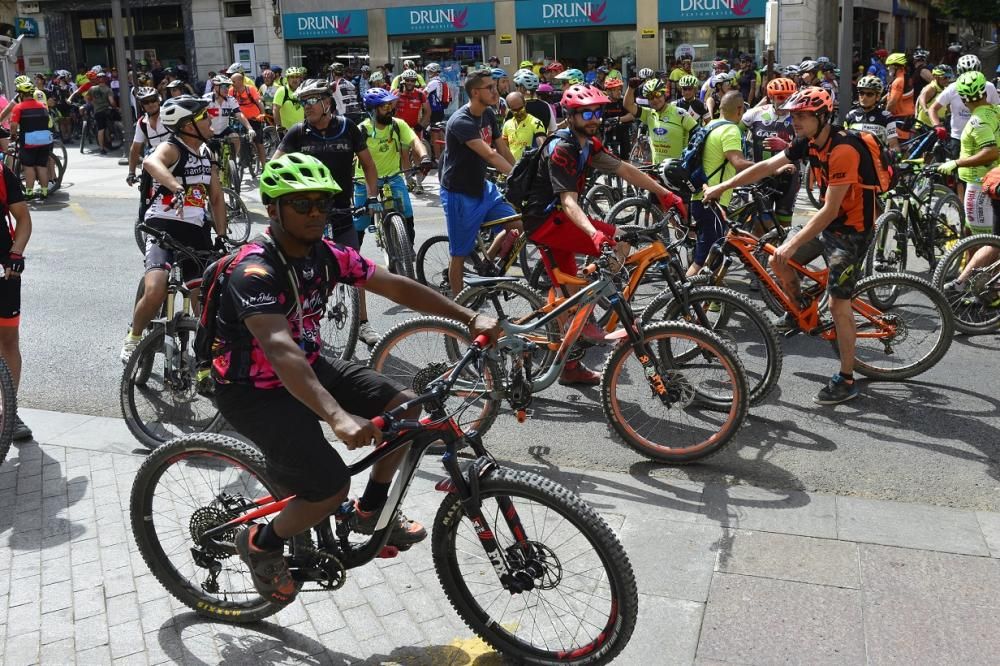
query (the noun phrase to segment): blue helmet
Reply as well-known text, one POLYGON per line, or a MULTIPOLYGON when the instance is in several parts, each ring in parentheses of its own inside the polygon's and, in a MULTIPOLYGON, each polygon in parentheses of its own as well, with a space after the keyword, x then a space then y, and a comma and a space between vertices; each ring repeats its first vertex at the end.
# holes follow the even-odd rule
POLYGON ((365 92, 363 101, 364 105, 367 109, 374 109, 379 106, 399 100, 397 95, 390 91, 383 88, 374 87, 369 89, 365 92))
POLYGON ((506 78, 508 75, 504 69, 500 68, 495 68, 491 70, 492 78, 495 80, 506 78))

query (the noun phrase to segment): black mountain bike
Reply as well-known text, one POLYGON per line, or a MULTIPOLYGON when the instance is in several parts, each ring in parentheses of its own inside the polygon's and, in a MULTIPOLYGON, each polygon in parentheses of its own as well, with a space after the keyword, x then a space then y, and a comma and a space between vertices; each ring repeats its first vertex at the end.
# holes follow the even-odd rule
MULTIPOLYGON (((302 593, 334 591, 344 585, 348 570, 369 564, 377 557, 397 557, 399 549, 386 545, 395 516, 430 444, 443 442, 445 477, 436 486, 444 495, 432 527, 431 557, 445 593, 460 616, 483 640, 518 663, 594 665, 610 663, 628 643, 635 626, 638 602, 635 578, 628 557, 614 533, 590 506, 558 484, 534 473, 501 468, 475 432, 464 433, 443 405, 458 377, 477 376, 482 358, 483 335, 467 350, 454 370, 429 382, 428 391, 372 422, 385 432, 385 440, 372 452, 348 468, 353 477, 402 447, 410 447, 376 524, 384 526, 368 538, 357 534, 354 504, 347 502, 329 519, 288 541, 287 561, 293 577, 302 584, 302 593), (456 451, 468 445, 476 458, 461 469, 456 451), (429 416, 420 421, 401 417, 409 408, 422 406, 429 416)), ((235 552, 234 539, 239 531, 274 516, 293 499, 269 478, 262 455, 252 447, 219 434, 182 437, 153 452, 141 466, 132 487, 130 511, 133 534, 146 564, 164 587, 182 603, 217 622, 250 623, 271 615, 283 608, 256 593, 246 566, 235 552)))

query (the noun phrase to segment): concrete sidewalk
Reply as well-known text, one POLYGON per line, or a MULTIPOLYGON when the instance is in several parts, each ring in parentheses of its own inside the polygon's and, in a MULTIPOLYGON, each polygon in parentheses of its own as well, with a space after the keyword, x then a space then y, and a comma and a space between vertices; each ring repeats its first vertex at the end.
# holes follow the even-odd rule
MULTIPOLYGON (((541 447, 533 460, 507 463, 554 477, 593 504, 620 535, 636 572, 641 595, 639 626, 619 664, 749 663, 995 663, 1000 644, 996 631, 1000 609, 1000 514, 735 486, 666 481, 652 477, 653 465, 639 465, 631 475, 550 469, 541 447)), ((345 588, 330 594, 309 594, 260 625, 242 627, 206 622, 175 601, 152 577, 135 548, 129 525, 128 500, 133 475, 144 457, 121 420, 23 409, 22 416, 35 431, 36 441, 13 447, 0 472, 0 650, 5 664, 220 663, 491 665, 502 663, 461 623, 441 593, 426 541, 400 557, 350 572, 345 588)), ((438 461, 428 458, 405 506, 408 514, 429 524, 441 499, 432 486, 441 475, 438 461)))

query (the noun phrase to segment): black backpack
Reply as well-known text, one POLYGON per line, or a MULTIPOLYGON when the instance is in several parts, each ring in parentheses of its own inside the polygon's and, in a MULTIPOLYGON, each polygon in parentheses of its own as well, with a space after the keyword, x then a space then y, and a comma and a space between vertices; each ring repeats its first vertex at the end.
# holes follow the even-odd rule
POLYGON ((724 158, 719 167, 709 175, 705 173, 703 160, 705 146, 710 133, 720 127, 735 124, 726 120, 715 120, 700 128, 691 136, 689 143, 679 160, 679 165, 683 167, 689 175, 688 179, 698 191, 726 167, 727 162, 724 158))
MULTIPOLYGON (((546 138, 541 146, 527 148, 514 166, 506 181, 506 191, 505 196, 508 202, 519 212, 523 210, 533 189, 540 163, 550 143, 557 139, 574 140, 567 130, 560 130, 546 138)), ((578 172, 585 166, 589 151, 581 151, 578 172)))

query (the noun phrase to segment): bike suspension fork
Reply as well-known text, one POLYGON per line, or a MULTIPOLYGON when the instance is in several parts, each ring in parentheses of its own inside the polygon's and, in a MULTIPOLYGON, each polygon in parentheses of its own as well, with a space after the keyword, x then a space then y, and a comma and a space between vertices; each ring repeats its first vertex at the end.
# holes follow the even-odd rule
POLYGON ((645 339, 642 329, 637 321, 631 308, 623 299, 620 293, 611 297, 610 302, 616 311, 634 349, 636 357, 643 367, 645 377, 651 388, 660 399, 665 402, 669 399, 668 394, 655 357, 645 339))

